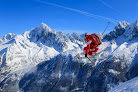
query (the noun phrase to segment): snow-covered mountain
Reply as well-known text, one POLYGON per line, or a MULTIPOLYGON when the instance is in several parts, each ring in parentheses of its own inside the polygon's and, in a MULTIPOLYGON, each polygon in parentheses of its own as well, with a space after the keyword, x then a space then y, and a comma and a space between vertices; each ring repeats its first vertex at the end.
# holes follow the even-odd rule
POLYGON ((0 87, 2 92, 6 90, 6 92, 11 90, 15 92, 19 91, 28 92, 26 91, 37 92, 56 92, 54 91, 63 92, 85 92, 83 91, 90 92, 101 92, 101 91, 105 92, 111 89, 117 85, 123 82, 138 76, 138 72, 136 70, 138 69, 137 65, 138 59, 138 19, 135 23, 131 24, 124 21, 119 23, 114 30, 104 36, 103 43, 100 47, 99 51, 108 46, 109 47, 105 52, 100 55, 109 57, 105 60, 94 60, 93 63, 90 63, 81 68, 78 65, 82 64, 88 60, 86 59, 79 60, 74 57, 78 54, 83 52, 83 47, 85 46, 84 35, 78 35, 77 33, 67 34, 61 32, 57 32, 45 24, 43 23, 39 26, 29 31, 26 31, 23 35, 8 34, 4 36, 4 37, 0 39, 0 68, 1 74, 0 79, 0 87))
MULTIPOLYGON (((31 70, 35 70, 32 68, 34 67, 41 62, 49 60, 62 53, 65 54, 70 53, 68 52, 74 49, 80 51, 82 47, 84 42, 82 38, 74 32, 72 35, 68 34, 65 34, 61 32, 57 32, 53 30, 45 24, 43 22, 41 25, 29 31, 28 31, 21 35, 17 35, 9 33, 0 39, 0 63, 1 77, 0 75, 1 87, 3 84, 4 89, 8 90, 7 88, 15 83, 15 81, 19 81, 20 79, 24 74, 25 73, 31 70), (9 85, 5 86, 4 85, 8 80, 12 81, 11 84, 7 83, 9 85)), ((16 88, 11 88, 14 89, 16 88)))

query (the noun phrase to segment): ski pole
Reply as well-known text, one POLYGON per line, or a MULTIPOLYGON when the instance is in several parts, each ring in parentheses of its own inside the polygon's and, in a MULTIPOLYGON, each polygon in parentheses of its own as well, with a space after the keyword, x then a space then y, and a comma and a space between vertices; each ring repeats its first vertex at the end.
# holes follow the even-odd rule
POLYGON ((105 29, 103 33, 101 34, 103 35, 107 28, 110 23, 109 21, 108 24, 105 29))

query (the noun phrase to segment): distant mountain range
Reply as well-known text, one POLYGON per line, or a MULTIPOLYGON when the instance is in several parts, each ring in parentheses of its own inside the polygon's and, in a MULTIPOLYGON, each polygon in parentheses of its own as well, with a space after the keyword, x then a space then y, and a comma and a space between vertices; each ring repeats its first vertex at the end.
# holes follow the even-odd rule
POLYGON ((115 87, 121 83, 129 80, 134 78, 138 76, 138 71, 137 73, 138 67, 138 19, 135 23, 131 24, 124 21, 118 23, 114 30, 107 34, 102 38, 103 42, 100 46, 99 51, 108 46, 109 48, 100 55, 109 57, 105 60, 94 60, 90 63, 87 64, 80 69, 79 65, 85 63, 87 59, 78 60, 74 57, 78 54, 83 53, 83 49, 86 45, 84 38, 85 34, 79 35, 77 33, 67 34, 61 32, 57 32, 45 24, 43 23, 39 26, 29 31, 28 31, 21 35, 17 35, 10 33, 6 35, 0 39, 0 69, 1 73, 0 78, 0 91, 3 92, 13 91, 14 92, 20 91, 27 92, 68 92, 106 92, 115 87))

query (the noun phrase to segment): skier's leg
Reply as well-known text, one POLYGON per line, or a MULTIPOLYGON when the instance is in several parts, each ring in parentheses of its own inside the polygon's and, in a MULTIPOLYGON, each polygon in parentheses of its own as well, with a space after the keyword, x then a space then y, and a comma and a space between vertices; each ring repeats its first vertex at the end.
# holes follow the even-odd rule
POLYGON ((86 58, 87 56, 87 55, 89 52, 88 48, 86 47, 84 48, 85 56, 86 58))
POLYGON ((94 52, 93 54, 93 51, 89 51, 88 55, 89 54, 91 56, 93 56, 94 52))
POLYGON ((90 46, 90 44, 87 45, 87 46, 87 47, 84 48, 85 56, 86 58, 89 52, 90 46))

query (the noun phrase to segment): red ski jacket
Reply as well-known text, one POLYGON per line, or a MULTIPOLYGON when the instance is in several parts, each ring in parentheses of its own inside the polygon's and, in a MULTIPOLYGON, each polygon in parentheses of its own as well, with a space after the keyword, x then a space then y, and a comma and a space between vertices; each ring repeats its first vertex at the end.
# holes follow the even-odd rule
POLYGON ((85 48, 84 46, 84 50, 85 54, 88 54, 92 56, 94 53, 98 51, 99 47, 99 45, 97 43, 98 40, 96 40, 97 38, 96 39, 95 34, 90 34, 92 35, 86 34, 85 37, 86 37, 85 40, 86 40, 88 44, 85 48))

